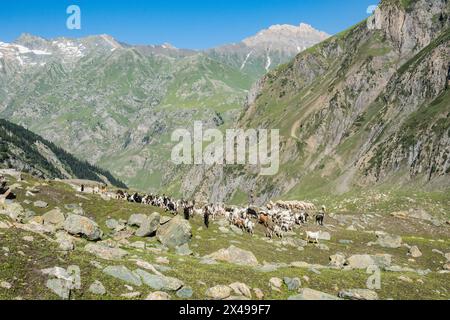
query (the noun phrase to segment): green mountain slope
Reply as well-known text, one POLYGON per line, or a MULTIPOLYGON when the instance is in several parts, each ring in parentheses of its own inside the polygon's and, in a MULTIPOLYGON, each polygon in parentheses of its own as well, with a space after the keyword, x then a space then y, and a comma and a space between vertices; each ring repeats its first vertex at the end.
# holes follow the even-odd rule
POLYGON ((0 118, 0 167, 9 168, 14 168, 18 170, 31 173, 34 175, 45 178, 53 178, 70 179, 74 178, 90 180, 108 183, 118 187, 127 187, 123 183, 115 178, 107 171, 81 161, 57 146, 20 126, 14 124, 0 118))
POLYGON ((406 8, 403 1, 383 1, 371 18, 301 53, 291 62, 267 74, 260 82, 240 120, 239 127, 281 129, 281 169, 275 177, 264 177, 253 174, 250 167, 224 170, 216 167, 204 170, 200 179, 206 182, 191 190, 201 196, 216 199, 233 199, 254 188, 261 202, 277 197, 295 198, 328 193, 340 193, 378 185, 397 186, 417 186, 430 189, 441 189, 450 186, 450 109, 449 96, 450 66, 450 26, 448 1, 409 1, 406 8))

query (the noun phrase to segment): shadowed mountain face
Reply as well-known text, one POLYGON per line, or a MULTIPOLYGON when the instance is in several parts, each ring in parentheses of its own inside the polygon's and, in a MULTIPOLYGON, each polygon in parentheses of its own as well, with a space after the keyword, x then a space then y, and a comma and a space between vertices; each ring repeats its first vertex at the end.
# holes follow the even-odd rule
POLYGON ((401 186, 419 186, 427 189, 441 189, 450 185, 450 99, 449 95, 450 59, 449 2, 443 0, 433 1, 419 0, 410 2, 385 0, 369 19, 299 54, 293 61, 270 72, 260 80, 249 96, 246 109, 238 123, 241 128, 258 128, 281 129, 281 169, 275 177, 259 177, 251 167, 228 168, 214 167, 193 169, 191 176, 196 176, 199 183, 190 190, 199 197, 209 197, 213 200, 230 199, 238 203, 253 189, 261 202, 277 197, 295 198, 315 195, 319 193, 343 193, 356 188, 365 188, 378 185, 401 186))
POLYGON ((299 26, 274 26, 238 44, 202 51, 178 49, 168 44, 157 46, 132 46, 118 42, 110 36, 103 35, 77 39, 62 38, 47 40, 27 34, 23 35, 12 44, 0 43, 0 115, 16 123, 21 124, 79 157, 107 168, 131 186, 146 190, 170 189, 172 193, 178 193, 186 168, 175 167, 170 161, 170 151, 174 144, 170 140, 171 133, 177 128, 191 128, 194 120, 202 120, 206 127, 216 127, 225 128, 234 124, 241 111, 249 90, 258 78, 282 63, 288 62, 299 52, 327 38, 325 34, 303 24, 299 26))
POLYGON ((122 182, 114 178, 109 172, 79 160, 59 147, 22 127, 9 122, 0 118, 0 168, 10 168, 33 174, 35 176, 47 179, 59 178, 62 179, 72 179, 76 178, 107 183, 119 187, 127 187, 122 182))

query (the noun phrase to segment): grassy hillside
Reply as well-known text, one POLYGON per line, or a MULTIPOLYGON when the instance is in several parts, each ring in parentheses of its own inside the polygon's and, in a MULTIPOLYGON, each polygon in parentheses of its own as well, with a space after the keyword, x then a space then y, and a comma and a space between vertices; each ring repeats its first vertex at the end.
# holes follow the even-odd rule
POLYGON ((48 178, 77 178, 102 182, 107 181, 113 185, 119 187, 125 187, 127 186, 115 178, 107 171, 92 165, 85 161, 81 161, 61 148, 24 128, 0 118, 0 165, 13 168, 17 165, 28 168, 32 172, 37 173, 48 178), (43 146, 47 150, 41 151, 39 144, 43 146))

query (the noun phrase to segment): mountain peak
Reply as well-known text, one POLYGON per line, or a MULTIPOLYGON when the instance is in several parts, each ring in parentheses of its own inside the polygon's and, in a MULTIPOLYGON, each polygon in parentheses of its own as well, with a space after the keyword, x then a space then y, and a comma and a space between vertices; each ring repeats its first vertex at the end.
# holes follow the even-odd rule
POLYGON ((320 31, 305 23, 301 23, 297 26, 286 24, 279 24, 273 25, 266 29, 260 31, 254 36, 244 39, 243 43, 249 47, 282 48, 292 48, 297 51, 300 51, 326 39, 330 36, 327 33, 320 31))

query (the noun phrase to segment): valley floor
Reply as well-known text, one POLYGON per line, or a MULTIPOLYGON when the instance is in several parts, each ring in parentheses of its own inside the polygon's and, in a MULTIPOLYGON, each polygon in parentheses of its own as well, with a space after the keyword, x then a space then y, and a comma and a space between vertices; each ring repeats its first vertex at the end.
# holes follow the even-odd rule
POLYGON ((136 237, 129 226, 120 231, 113 231, 105 224, 112 219, 128 221, 131 214, 151 214, 156 211, 163 217, 174 218, 158 208, 111 199, 106 199, 98 195, 77 192, 70 186, 61 182, 38 180, 24 174, 20 182, 8 176, 8 184, 13 186, 17 199, 27 216, 22 222, 14 221, 6 211, 0 211, 0 299, 59 299, 64 296, 64 282, 48 282, 53 279, 61 279, 56 271, 41 271, 60 266, 60 272, 75 270, 80 282, 69 290, 69 299, 151 299, 160 298, 183 299, 241 298, 264 299, 296 299, 344 297, 349 298, 406 299, 450 299, 450 196, 446 194, 401 194, 397 192, 368 192, 353 197, 310 199, 302 199, 328 205, 331 214, 326 217, 324 227, 318 227, 311 222, 286 235, 284 239, 267 240, 262 226, 257 226, 255 235, 243 234, 223 220, 212 221, 208 230, 199 216, 190 220, 193 235, 188 250, 167 249, 154 237, 136 237), (95 243, 86 239, 57 234, 58 226, 50 230, 38 225, 38 217, 58 207, 64 214, 79 213, 95 221, 104 233, 102 241, 95 243), (380 289, 367 290, 367 282, 371 275, 366 271, 368 259, 381 268, 380 289), (205 256, 232 246, 242 249, 239 256, 228 257, 229 262, 205 256), (330 236, 330 240, 320 240, 319 244, 305 242, 305 230, 312 231, 321 230, 323 238, 330 236), (75 244, 73 250, 61 250, 61 237, 75 244), (85 248, 93 243, 104 248, 101 253, 89 253, 85 248), (150 281, 136 279, 136 270, 141 275, 144 269, 150 281), (256 257, 257 263, 243 264, 251 253, 256 257), (116 266, 115 272, 106 272, 109 266, 116 266))

